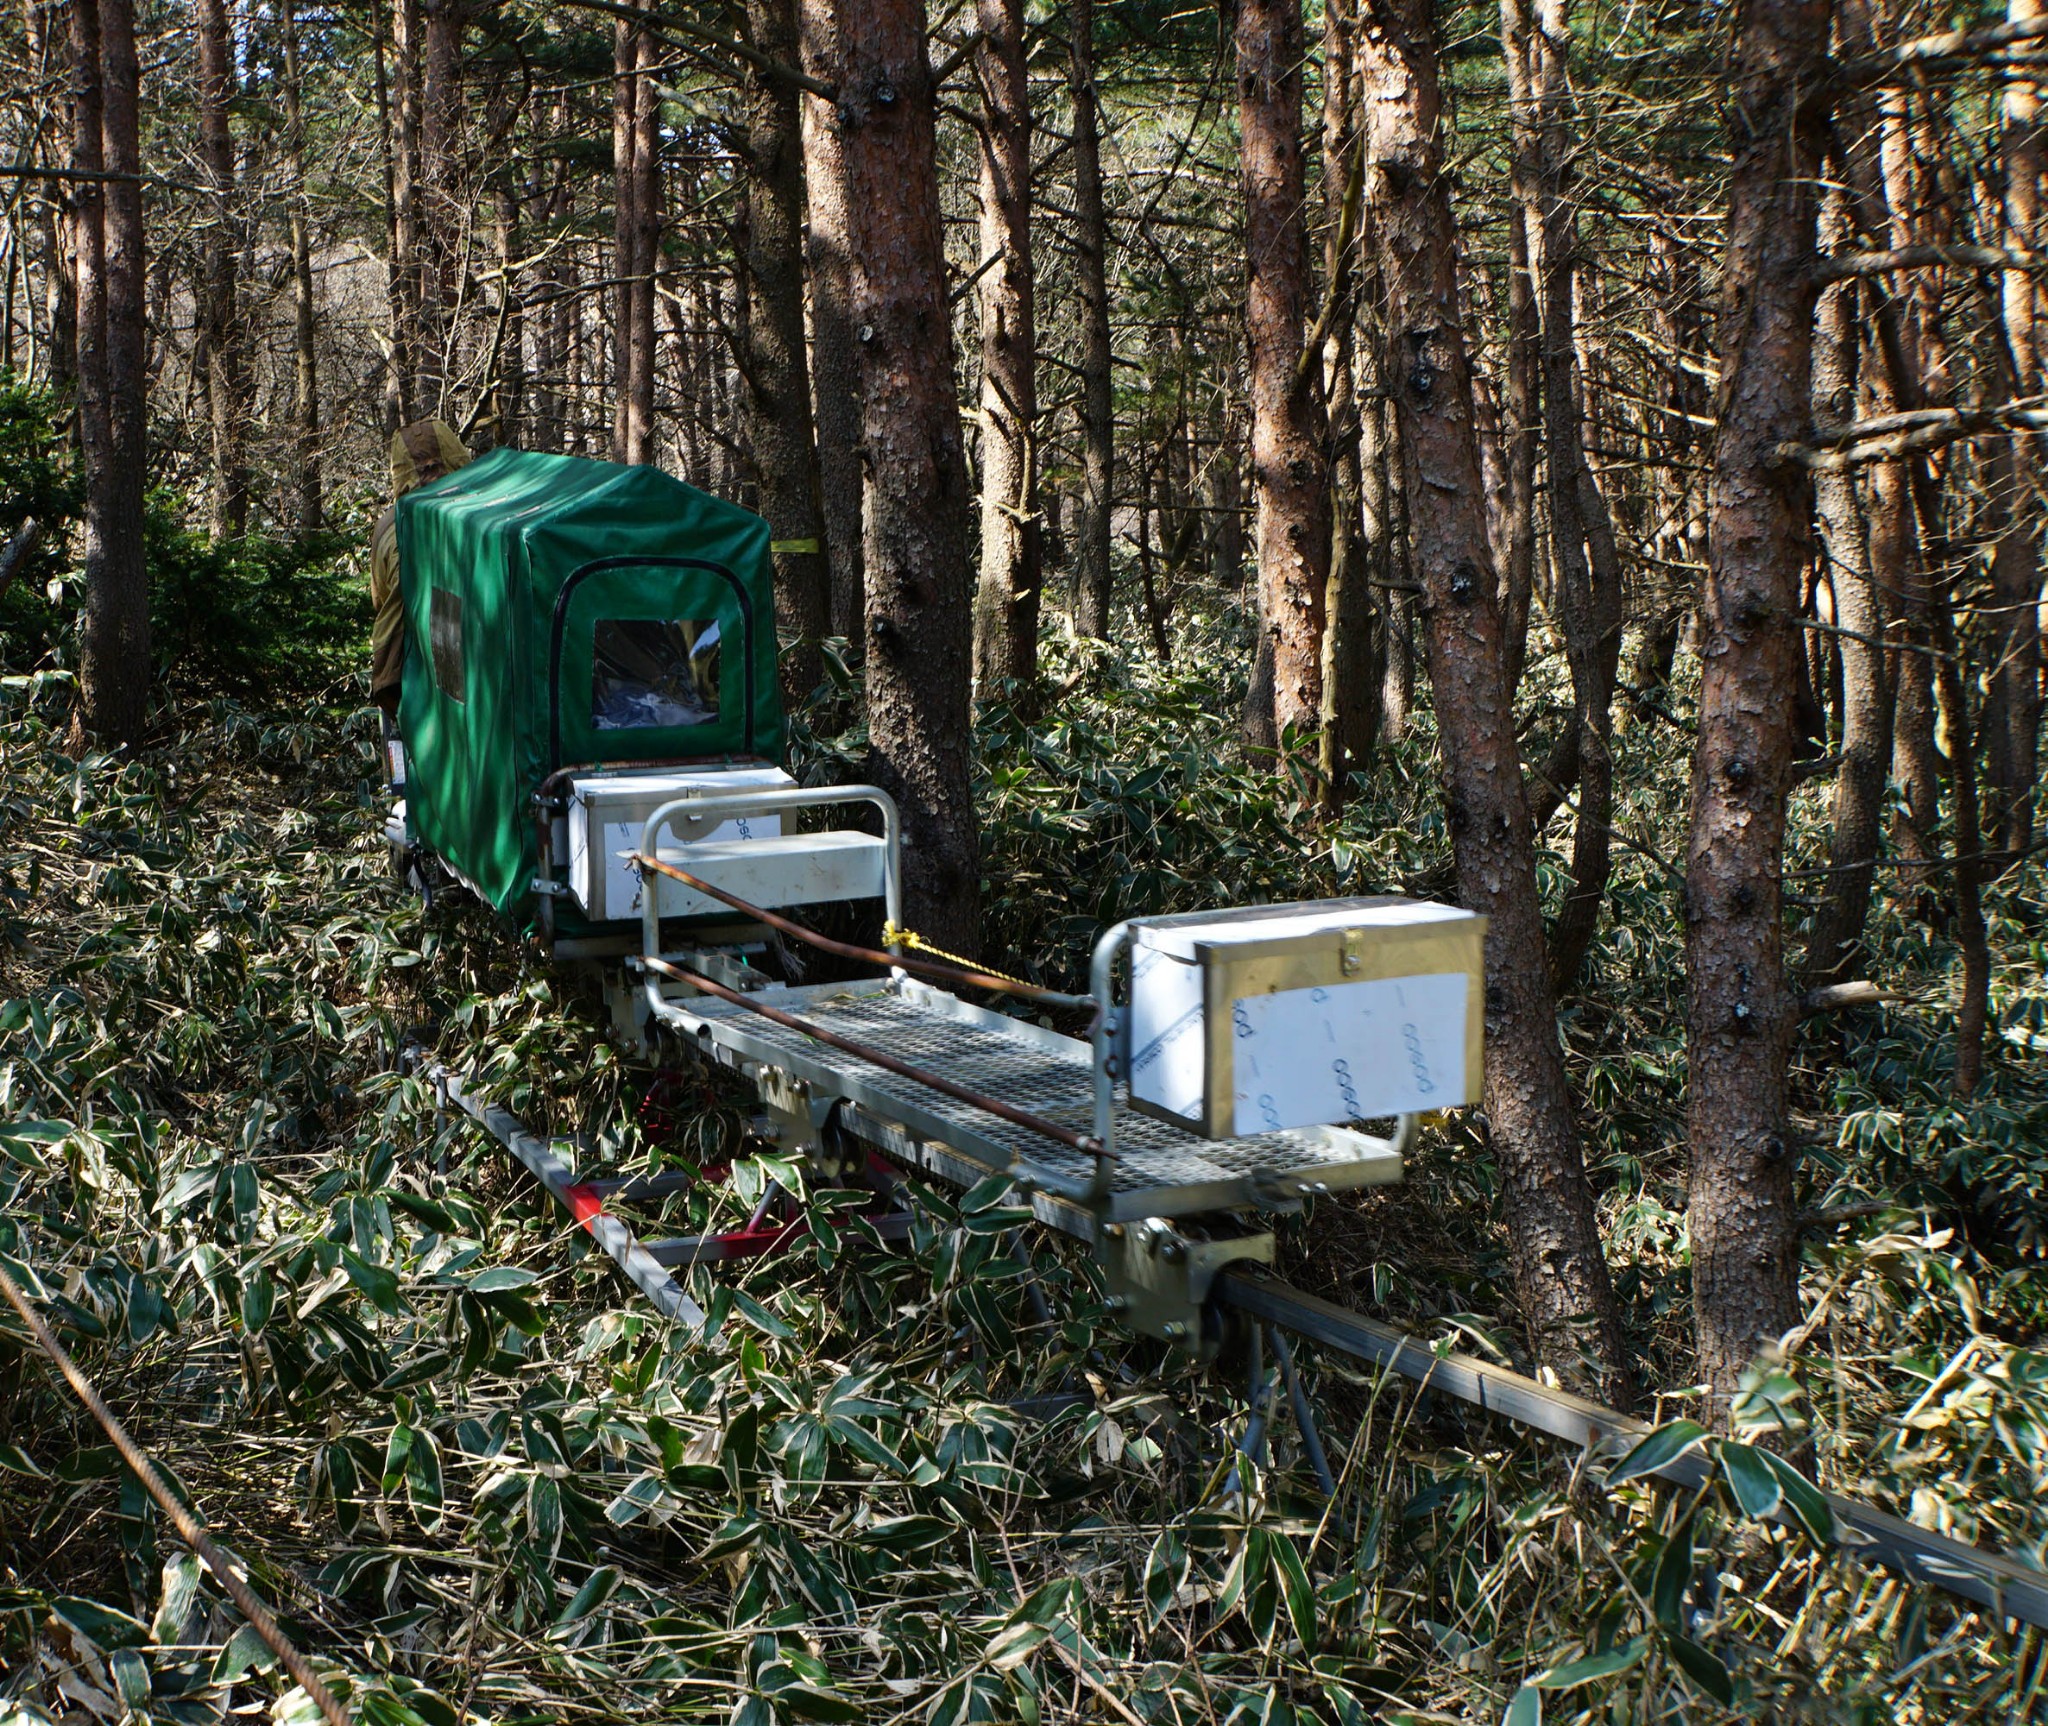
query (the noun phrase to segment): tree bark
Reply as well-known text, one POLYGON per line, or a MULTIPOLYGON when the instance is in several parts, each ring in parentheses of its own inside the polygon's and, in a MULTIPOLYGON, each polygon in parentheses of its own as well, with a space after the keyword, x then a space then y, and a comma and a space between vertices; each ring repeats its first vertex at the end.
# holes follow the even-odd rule
POLYGON ((936 105, 920 0, 833 0, 844 201, 849 218, 863 412, 867 686, 873 775, 899 802, 903 816, 906 914, 913 926, 945 947, 972 956, 978 943, 980 877, 978 831, 970 781, 972 620, 967 551, 970 493, 957 397, 936 162, 936 105))
MULTIPOLYGON (((832 631, 831 600, 805 338, 803 294, 803 166, 798 91, 786 81, 753 67, 748 74, 745 154, 749 182, 745 253, 748 311, 742 385, 759 489, 759 505, 775 534, 777 623, 796 644, 782 662, 785 697, 792 707, 812 695, 824 672, 820 643, 832 631)), ((794 0, 748 0, 749 41, 760 53, 789 65, 798 59, 794 0)))
POLYGON ((289 236, 293 287, 294 337, 294 385, 293 422, 296 441, 294 487, 296 527, 301 534, 317 533, 323 524, 323 504, 315 301, 308 217, 304 146, 303 96, 294 0, 280 0, 279 15, 283 41, 287 160, 290 174, 289 236))
MULTIPOLYGON (((1518 140, 1511 171, 1519 207, 1510 213, 1503 443, 1505 556, 1501 586, 1507 686, 1518 690, 1525 662, 1534 582, 1536 529, 1535 484, 1542 433, 1540 383, 1542 336, 1534 256, 1524 212, 1530 207, 1535 168, 1525 144, 1518 140)), ((1521 76, 1508 13, 1521 8, 1502 0, 1504 51, 1516 82, 1521 76)))
POLYGON ((1572 884, 1551 936, 1549 952, 1554 985, 1561 991, 1573 984, 1597 928, 1610 868, 1614 780, 1611 710, 1622 623, 1621 581, 1607 509, 1586 461, 1577 369, 1575 279, 1579 264, 1576 212, 1567 191, 1569 100, 1566 60, 1570 39, 1569 0, 1502 0, 1501 14, 1516 120, 1515 177, 1526 247, 1536 264, 1539 287, 1541 405, 1551 551, 1576 707, 1575 775, 1578 792, 1573 845, 1572 884))
POLYGON ((420 265, 417 365, 420 411, 442 414, 452 411, 449 396, 459 332, 449 324, 458 294, 459 257, 473 219, 461 173, 460 132, 463 108, 461 78, 464 0, 400 0, 405 8, 417 5, 422 34, 418 63, 418 177, 416 187, 420 265))
POLYGON ((1483 1093, 1488 1129, 1505 1175, 1516 1291, 1536 1354, 1570 1380, 1594 1380, 1603 1395, 1626 1402, 1633 1379, 1570 1106, 1549 984, 1530 821, 1504 666, 1502 623, 1488 537, 1467 352, 1457 311, 1456 231, 1438 138, 1441 100, 1428 0, 1371 0, 1362 13, 1360 57, 1374 235, 1388 303, 1383 368, 1396 415, 1408 496, 1414 574, 1423 591, 1430 668, 1446 778, 1447 810, 1463 904, 1490 917, 1486 962, 1487 1061, 1483 1093))
POLYGON ((416 105, 411 98, 411 72, 407 62, 406 19, 418 25, 414 0, 400 0, 393 18, 393 55, 389 68, 385 58, 384 7, 374 1, 371 12, 381 168, 384 184, 387 261, 386 282, 389 328, 384 400, 386 436, 415 419, 418 273, 414 188, 416 149, 416 105))
POLYGON ((1777 445, 1801 437, 1809 421, 1816 223, 1814 192, 1824 131, 1829 0, 1753 0, 1737 25, 1730 124, 1734 150, 1718 339, 1720 373, 1709 494, 1709 572, 1702 605, 1702 676, 1686 880, 1691 1234, 1698 1365, 1721 1411, 1759 1347, 1797 1322, 1799 1257, 1785 1073, 1797 1014, 1782 958, 1782 851, 1801 665, 1799 618, 1802 574, 1810 551, 1810 495, 1801 471, 1775 459, 1777 445))
MULTIPOLYGON (((1856 974, 1882 831, 1893 731, 1892 692, 1886 660, 1887 611, 1874 584, 1866 512, 1854 473, 1833 469, 1815 477, 1816 510, 1841 629, 1842 701, 1840 760, 1832 795, 1828 888, 1807 947, 1801 987, 1805 989, 1846 981, 1856 974)), ((1837 283, 1823 295, 1816 323, 1813 369, 1814 418, 1822 423, 1847 423, 1855 418, 1860 349, 1859 283, 1837 283)), ((1845 236, 1849 225, 1846 208, 1831 210, 1827 228, 1832 237, 1845 236)), ((1842 196, 1830 191, 1831 207, 1842 196)))
MULTIPOLYGON (((1933 595, 1928 573, 1928 547, 1920 545, 1906 568, 1902 605, 1902 649, 1894 665, 1894 778, 1898 787, 1894 821, 1894 841, 1906 860, 1932 862, 1940 816, 1941 757, 1935 739, 1933 595)), ((1902 247, 1937 238, 1935 215, 1923 201, 1911 121, 1903 91, 1887 90, 1880 96, 1877 206, 1889 220, 1891 246, 1902 247)), ((1946 373, 1937 332, 1929 326, 1928 271, 1917 271, 1892 313, 1896 352, 1886 357, 1884 398, 1871 406, 1881 412, 1915 407, 1945 395, 1946 373)), ((1880 464, 1872 488, 1895 487, 1897 497, 1886 501, 1912 534, 1914 476, 1904 464, 1880 464)), ((1851 26, 1871 40, 1868 0, 1844 0, 1845 36, 1851 26)), ((1919 870, 1901 873, 1901 886, 1931 879, 1919 870)), ((1938 524, 1929 519, 1917 525, 1931 534, 1938 524)))
POLYGON ((1072 0, 1070 22, 1070 83, 1073 106, 1075 281, 1080 308, 1080 397, 1078 408, 1083 446, 1082 471, 1074 538, 1074 625, 1080 634, 1107 640, 1110 631, 1112 590, 1111 559, 1114 461, 1113 352, 1107 297, 1107 229, 1100 168, 1099 103, 1093 60, 1093 0, 1072 0))
MULTIPOLYGON (((1409 496, 1402 449, 1401 416, 1390 409, 1383 413, 1379 479, 1387 504, 1386 556, 1380 622, 1381 653, 1380 726, 1385 737, 1396 742, 1406 736, 1414 706, 1416 675, 1416 570, 1410 530, 1409 496)), ((1390 353, 1391 313, 1373 333, 1380 355, 1390 353)), ((1376 363, 1383 394, 1387 388, 1383 361, 1376 363)))
MULTIPOLYGON (((66 237, 73 255, 74 309, 73 355, 78 387, 79 442, 86 475, 104 471, 108 458, 105 241, 104 80, 98 0, 76 0, 68 9, 71 41, 71 112, 70 169, 79 176, 73 189, 66 237)), ((86 523, 88 565, 93 560, 94 525, 89 511, 86 523)))
MULTIPOLYGON (((865 596, 862 507, 861 408, 853 308, 853 283, 849 219, 844 203, 840 137, 833 105, 814 94, 800 96, 802 141, 809 215, 807 259, 809 269, 812 371, 824 538, 829 572, 832 633, 847 638, 851 652, 860 654, 864 639, 865 596)), ((822 80, 836 63, 830 0, 800 0, 798 14, 803 70, 822 80)))
POLYGON ((976 603, 976 680, 984 695, 995 695, 1006 680, 1029 681, 1035 678, 1042 575, 1038 485, 1035 284, 1030 242, 1031 126, 1024 39, 1026 24, 1024 0, 978 0, 979 45, 974 60, 983 98, 979 137, 980 256, 1001 259, 980 278, 981 410, 981 561, 976 603))
POLYGON ((1247 252, 1247 338, 1258 594, 1262 656, 1271 655, 1271 720, 1255 694, 1246 706, 1246 734, 1253 744, 1275 747, 1290 730, 1313 735, 1321 718, 1321 651, 1331 539, 1331 502, 1323 414, 1304 356, 1306 288, 1305 176, 1301 130, 1303 41, 1301 0, 1240 0, 1236 42, 1247 252))
POLYGON ((250 481, 245 442, 253 406, 237 303, 237 270, 242 251, 240 213, 236 204, 235 148, 228 108, 238 86, 225 0, 196 0, 198 157, 210 192, 210 213, 199 240, 198 318, 207 362, 206 390, 210 413, 214 473, 208 521, 213 539, 241 535, 247 527, 250 481))
POLYGON ((615 197, 614 228, 614 461, 645 466, 658 460, 654 413, 656 263, 661 220, 657 99, 652 71, 656 55, 651 33, 623 19, 615 24, 613 132, 615 197))
POLYGON ((73 9, 79 159, 108 174, 104 190, 80 202, 92 207, 91 233, 80 223, 80 353, 86 489, 83 611, 79 628, 78 707, 73 718, 72 746, 133 744, 143 732, 150 681, 150 625, 143 531, 146 473, 145 256, 139 126, 139 71, 132 0, 81 0, 73 9))
POLYGON ((1976 1091, 1982 1074, 1989 1009, 1990 955, 1981 897, 1983 838, 1977 783, 1977 754, 1962 650, 1947 607, 1938 603, 1933 615, 1935 685, 1940 717, 1949 736, 1954 823, 1954 855, 1951 866, 1957 945, 1961 959, 1951 1093, 1958 1102, 1967 1101, 1976 1091))
MULTIPOLYGON (((1988 478, 2003 519, 1992 559, 1996 654, 1985 715, 1988 763, 1993 769, 1986 833, 2008 856, 2021 856, 2034 840, 2042 661, 2039 609, 2042 591, 2040 518, 2022 476, 2039 470, 2042 440, 2031 434, 2013 434, 1987 451, 1988 478)), ((2004 169, 2002 239, 2008 252, 2037 252, 2048 237, 2043 221, 2044 168, 2048 168, 2048 139, 2044 139, 2041 82, 2022 71, 2008 78, 2003 95, 2001 151, 2004 169)), ((2001 316, 2011 360, 2010 374, 1998 356, 1990 367, 2015 400, 2039 395, 2044 382, 2039 323, 2040 286, 2031 271, 2006 270, 2001 279, 2001 316)), ((2048 16, 2045 0, 2008 0, 2008 20, 2019 25, 2048 16)))
POLYGON ((1325 7, 1323 153, 1326 312, 1319 322, 1327 331, 1318 360, 1327 407, 1331 473, 1332 527, 1322 652, 1318 774, 1322 814, 1332 818, 1341 812, 1350 776, 1369 762, 1377 716, 1377 676, 1362 473, 1362 416, 1355 386, 1357 210, 1361 197, 1351 0, 1328 0, 1325 7))
MULTIPOLYGON (((527 448, 528 430, 525 421, 527 391, 525 305, 521 285, 524 261, 522 182, 513 172, 501 171, 493 175, 493 241, 498 269, 498 304, 492 314, 492 333, 481 385, 488 405, 481 422, 490 427, 494 443, 527 448)), ((509 133, 515 118, 508 113, 503 120, 503 129, 509 133)))

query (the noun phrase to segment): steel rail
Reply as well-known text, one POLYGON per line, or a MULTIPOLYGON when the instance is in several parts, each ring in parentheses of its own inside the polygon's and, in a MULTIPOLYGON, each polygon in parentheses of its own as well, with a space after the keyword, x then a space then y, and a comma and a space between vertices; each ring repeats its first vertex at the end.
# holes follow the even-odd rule
MULTIPOLYGON (((1438 1350, 1400 1330, 1259 1273, 1227 1267, 1216 1275, 1211 1297, 1253 1319, 1392 1372, 1514 1423, 1616 1459, 1654 1429, 1643 1421, 1474 1356, 1438 1350)), ((1872 1562, 2032 1626, 2048 1629, 2048 1574, 2002 1553, 1974 1548, 1839 1494, 1825 1494, 1845 1555, 1872 1562)), ((627 1275, 663 1311, 696 1323, 702 1314, 655 1257, 619 1222, 598 1211, 589 1186, 579 1184, 546 1144, 506 1110, 477 1101, 444 1066, 431 1062, 421 1070, 441 1095, 471 1115, 533 1171, 627 1275)), ((1655 1467, 1656 1476, 1695 1489, 1708 1480, 1710 1462, 1695 1449, 1655 1467)), ((888 1152, 887 1123, 873 1122, 858 1108, 841 1111, 840 1126, 853 1137, 888 1152)))
POLYGON ((444 1064, 423 1062, 420 1072, 440 1100, 470 1116, 511 1152, 576 1220, 645 1296, 666 1316, 696 1327, 704 1322, 704 1311, 622 1221, 604 1212, 596 1192, 576 1179, 574 1171, 555 1153, 547 1140, 529 1131, 515 1115, 472 1094, 444 1064))
POLYGON ((918 974, 934 981, 968 985, 985 991, 1005 993, 1060 1008, 1087 1009, 1097 1005, 1093 996, 1068 994, 964 966, 876 950, 827 937, 769 909, 761 907, 657 857, 635 851, 627 859, 644 870, 650 870, 728 906, 761 923, 826 952, 849 959, 918 974))
MULTIPOLYGON (((1612 1459, 1654 1430, 1648 1423, 1472 1356, 1438 1352, 1413 1336, 1273 1279, 1226 1268, 1213 1285, 1216 1298, 1248 1316, 1393 1372, 1514 1422, 1589 1449, 1607 1448, 1612 1459)), ((1964 1544, 1850 1498, 1825 1493, 1845 1554, 1882 1565, 2032 1626, 2048 1628, 2048 1572, 2028 1567, 2005 1554, 1964 1544)), ((1652 1470, 1662 1478, 1696 1489, 1709 1479, 1710 1463, 1696 1448, 1652 1470)))
MULTIPOLYGON (((1032 1112, 975 1091, 853 1039, 846 1038, 656 956, 643 956, 639 963, 646 967, 856 1058, 913 1081, 961 1103, 1086 1154, 1101 1156, 1098 1142, 1032 1112)), ((665 1010, 674 1011, 674 1003, 664 1003, 665 1010)))

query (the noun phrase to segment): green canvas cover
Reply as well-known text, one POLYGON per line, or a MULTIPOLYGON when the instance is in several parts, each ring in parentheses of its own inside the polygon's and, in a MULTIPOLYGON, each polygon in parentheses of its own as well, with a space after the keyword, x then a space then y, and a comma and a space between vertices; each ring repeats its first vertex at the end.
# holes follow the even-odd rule
POLYGON ((537 857, 533 794, 559 766, 756 757, 781 764, 784 738, 777 674, 769 527, 763 519, 649 467, 501 449, 406 495, 397 506, 400 581, 408 637, 400 715, 409 755, 406 814, 415 838, 452 865, 501 910, 527 921, 537 857))

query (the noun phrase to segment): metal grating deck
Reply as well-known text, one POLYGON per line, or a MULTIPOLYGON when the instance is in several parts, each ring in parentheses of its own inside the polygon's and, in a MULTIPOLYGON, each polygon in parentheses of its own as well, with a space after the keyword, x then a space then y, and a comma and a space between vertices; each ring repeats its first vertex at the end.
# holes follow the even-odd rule
MULTIPOLYGON (((1088 1045, 918 987, 871 982, 774 991, 768 998, 787 1012, 1080 1133, 1093 1126, 1093 1067, 1088 1045)), ((1115 1115, 1116 1168, 1107 1210, 1111 1221, 1289 1203, 1315 1187, 1336 1190, 1389 1183, 1400 1178, 1400 1156, 1387 1143, 1359 1133, 1317 1128, 1214 1141, 1118 1103, 1115 1115)), ((671 1004, 713 1041, 743 1056, 784 1066, 870 1113, 937 1140, 987 1173, 1024 1161, 1066 1176, 1084 1178, 1093 1170, 1092 1158, 721 1000, 696 997, 671 1004)))

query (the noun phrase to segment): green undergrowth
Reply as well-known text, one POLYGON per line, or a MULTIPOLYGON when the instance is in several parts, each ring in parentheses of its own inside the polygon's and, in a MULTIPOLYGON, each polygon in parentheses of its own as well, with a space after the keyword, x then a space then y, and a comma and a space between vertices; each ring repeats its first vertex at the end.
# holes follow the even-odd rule
MULTIPOLYGON (((814 1192, 789 1255, 691 1276, 703 1325, 658 1321, 499 1150, 398 1060, 416 1042, 597 1168, 735 1166, 647 1214, 664 1231, 738 1225, 768 1178, 803 1184, 740 1134, 739 1098, 691 1067, 663 1075, 612 1047, 587 982, 530 966, 490 917, 451 903, 425 915, 388 881, 367 715, 181 704, 135 761, 61 755, 62 682, 15 679, 0 694, 0 1247, 85 1367, 367 1721, 1413 1721, 2021 1720, 2043 1695, 2043 1643, 1844 1555, 1810 1476, 1983 1543, 2041 1553, 2048 1380, 2036 1235, 2043 985, 2036 876, 1996 890, 1998 1061, 1980 1102, 1946 1103, 1949 947, 1887 901, 1872 943, 1899 1003, 1807 1031, 1798 1058, 1812 1325, 1758 1375, 1742 1431, 1799 1461, 1667 1423, 1657 1445, 1699 1448, 1711 1471, 1696 1491, 1563 1448, 1304 1345, 1299 1356, 1340 1489, 1323 1500, 1283 1412, 1260 1467, 1235 1453, 1247 1420, 1242 1364, 1207 1373, 1117 1332, 1085 1257, 1029 1228, 998 1192, 916 1188, 912 1251, 880 1246, 862 1193, 814 1192)), ((1385 751, 1340 824, 1311 820, 1307 785, 1242 759, 1233 737, 1241 645, 1225 625, 1189 633, 1170 672, 1054 646, 1051 701, 996 706, 983 722, 989 957, 1071 984, 1102 921, 1139 911, 1428 883, 1444 863, 1427 721, 1385 751)), ((0 1350, 0 1721, 306 1719, 311 1716, 6 1314, 0 1350)), ((1687 1413, 1677 854, 1686 738, 1677 715, 1625 733, 1626 835, 1609 922, 1563 1021, 1617 1272, 1662 1417, 1687 1413)), ((1470 1123, 1426 1135, 1407 1187, 1282 1225, 1287 1275, 1455 1348, 1517 1357, 1494 1168, 1470 1123)), ((857 757, 859 736, 806 730, 807 773, 857 757)), ((1819 856, 1817 790, 1799 798, 1796 867, 1819 856)))

